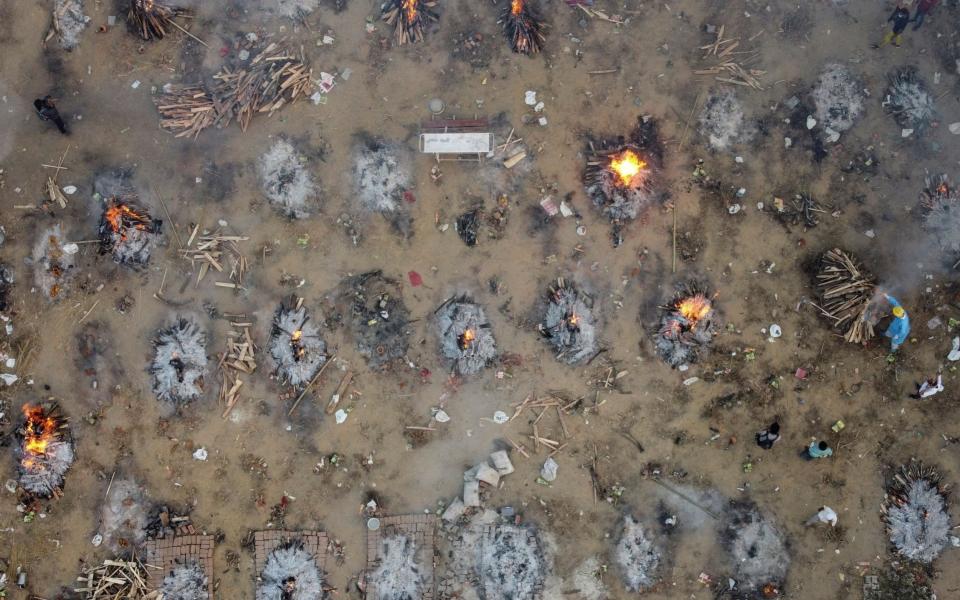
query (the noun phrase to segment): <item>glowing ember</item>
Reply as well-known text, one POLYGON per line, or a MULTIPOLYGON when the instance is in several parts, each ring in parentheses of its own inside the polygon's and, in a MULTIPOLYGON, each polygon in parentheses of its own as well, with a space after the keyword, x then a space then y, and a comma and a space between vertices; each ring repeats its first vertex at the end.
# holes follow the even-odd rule
POLYGON ((294 360, 299 361, 306 353, 306 349, 302 343, 303 330, 296 330, 291 335, 291 346, 294 356, 294 360))
POLYGON ((703 349, 710 345, 717 329, 716 316, 709 294, 696 286, 689 286, 680 291, 671 303, 661 307, 663 313, 654 340, 655 350, 670 366, 675 367, 695 362, 703 349))
POLYGON ((403 9, 406 20, 408 23, 412 23, 415 21, 417 14, 417 4, 418 0, 403 0, 403 9))
POLYGON ((520 15, 524 7, 524 0, 511 0, 511 13, 516 16, 520 15))
POLYGON ((647 163, 641 159, 637 153, 630 149, 627 149, 622 152, 611 157, 610 168, 618 177, 621 184, 626 187, 635 187, 639 182, 641 173, 646 168, 647 163))
MULTIPOLYGON (((48 445, 55 437, 56 429, 56 421, 45 413, 41 407, 37 406, 24 405, 23 410, 26 420, 24 427, 24 448, 29 455, 41 455, 45 453, 48 445)), ((25 457, 25 464, 29 458, 25 457)))
POLYGON ((703 294, 698 294, 691 297, 681 300, 676 306, 677 311, 688 321, 688 324, 691 329, 695 328, 698 322, 709 315, 712 308, 709 300, 703 294))
POLYGON ((152 220, 149 216, 138 213, 128 205, 119 202, 115 202, 105 211, 104 218, 112 230, 120 235, 122 240, 127 240, 127 229, 134 228, 143 231, 148 230, 153 224, 152 220))
POLYGON ((64 420, 57 416, 56 407, 46 410, 40 406, 23 405, 22 410, 26 420, 17 433, 21 441, 16 448, 16 455, 19 462, 19 483, 23 490, 29 494, 39 498, 46 498, 59 495, 64 475, 71 465, 74 459, 72 443, 63 437, 66 425, 64 420))
POLYGON ((461 348, 465 350, 469 348, 472 343, 476 338, 475 332, 471 329, 467 329, 459 336, 459 340, 461 348))
POLYGON ((568 326, 572 329, 576 329, 579 327, 579 323, 580 319, 575 313, 572 313, 568 316, 567 321, 568 326))

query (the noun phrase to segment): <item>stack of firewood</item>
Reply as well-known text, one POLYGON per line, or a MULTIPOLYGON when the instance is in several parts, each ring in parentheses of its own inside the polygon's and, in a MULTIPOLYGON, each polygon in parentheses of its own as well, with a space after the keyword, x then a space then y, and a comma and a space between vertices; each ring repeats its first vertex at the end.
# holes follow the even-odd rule
POLYGON ((218 232, 197 236, 200 225, 196 225, 185 247, 179 251, 182 257, 191 261, 192 266, 200 265, 196 282, 196 286, 202 281, 211 268, 218 273, 227 275, 230 281, 218 281, 214 283, 218 287, 238 289, 242 284, 248 265, 247 260, 240 250, 238 242, 249 241, 249 236, 223 235, 218 232))
POLYGON ((511 0, 501 16, 500 20, 513 51, 522 54, 530 54, 539 52, 545 40, 542 20, 528 4, 526 0, 511 0))
POLYGON ((219 115, 216 110, 212 97, 201 85, 170 85, 164 87, 164 93, 158 97, 157 106, 161 116, 160 127, 175 133, 175 137, 193 136, 196 140, 202 130, 216 123, 219 115))
POLYGON ((821 302, 819 308, 822 314, 833 321, 834 328, 845 333, 843 338, 852 343, 865 343, 875 336, 874 325, 869 319, 869 312, 876 288, 874 276, 868 272, 851 256, 837 247, 828 251, 821 257, 818 270, 815 276, 815 286, 821 302))
POLYGON ((230 324, 235 328, 227 332, 227 350, 221 354, 219 365, 220 379, 219 403, 225 408, 221 416, 226 419, 239 399, 239 393, 243 383, 240 377, 241 373, 248 375, 253 373, 257 367, 255 356, 257 348, 253 342, 250 332, 251 323, 234 322, 230 324))
POLYGON ((160 39, 164 38, 170 27, 176 27, 173 18, 190 13, 187 9, 168 5, 159 0, 131 0, 128 15, 128 21, 133 29, 145 40, 160 39))
POLYGON ((384 6, 382 17, 387 24, 395 27, 395 40, 398 45, 419 42, 424 39, 424 28, 429 21, 437 21, 439 16, 431 10, 437 3, 433 0, 389 0, 384 6))
POLYGON ((77 579, 83 587, 75 588, 74 592, 81 594, 85 600, 112 600, 120 598, 131 600, 146 600, 155 598, 159 595, 159 591, 150 591, 146 569, 139 561, 104 560, 102 565, 88 567, 77 579))

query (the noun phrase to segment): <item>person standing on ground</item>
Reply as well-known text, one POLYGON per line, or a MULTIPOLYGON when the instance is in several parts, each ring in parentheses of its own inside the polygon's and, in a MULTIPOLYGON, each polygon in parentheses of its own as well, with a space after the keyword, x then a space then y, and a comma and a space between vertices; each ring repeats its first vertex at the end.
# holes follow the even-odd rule
POLYGON ((838 517, 835 511, 831 508, 827 506, 821 506, 816 514, 815 514, 805 522, 806 527, 816 525, 819 523, 829 523, 831 527, 835 527, 838 521, 838 517))
POLYGON ((804 450, 804 457, 809 460, 816 459, 827 458, 833 456, 833 451, 825 441, 814 441, 804 450))
POLYGON ((919 29, 923 22, 925 17, 939 2, 939 0, 919 0, 917 6, 915 15, 912 19, 914 23, 913 30, 919 29))
POLYGON ((68 131, 64 122, 59 113, 51 96, 48 95, 41 99, 35 99, 34 104, 36 110, 41 120, 54 122, 61 134, 67 135, 68 131))
POLYGON ((906 341, 910 331, 910 324, 909 317, 906 312, 897 299, 885 293, 884 296, 892 306, 892 312, 893 318, 884 335, 891 339, 891 352, 896 352, 901 345, 906 341))
POLYGON ((779 431, 780 431, 780 426, 778 422, 774 422, 765 429, 756 434, 756 444, 765 450, 771 449, 781 438, 779 431))
POLYGON ((930 397, 944 390, 944 387, 942 383, 942 366, 938 371, 936 378, 929 378, 922 383, 917 385, 917 392, 910 396, 915 399, 921 399, 930 397))
POLYGON ((909 11, 904 2, 899 2, 888 19, 888 22, 892 22, 892 29, 885 36, 881 44, 873 44, 875 49, 884 46, 892 41, 895 46, 900 47, 902 40, 902 33, 906 28, 911 19, 909 11))

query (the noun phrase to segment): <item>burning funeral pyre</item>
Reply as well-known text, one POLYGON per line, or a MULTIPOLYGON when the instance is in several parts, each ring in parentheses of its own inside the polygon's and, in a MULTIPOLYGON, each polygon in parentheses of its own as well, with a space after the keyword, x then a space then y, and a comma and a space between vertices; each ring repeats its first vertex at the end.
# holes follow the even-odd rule
POLYGON ((201 565, 194 559, 175 565, 164 578, 160 588, 160 598, 167 600, 209 600, 208 583, 207 577, 201 565))
POLYGON ((509 0, 509 5, 503 12, 500 19, 505 33, 513 51, 522 54, 532 54, 540 51, 545 40, 542 20, 535 10, 530 7, 529 0, 509 0))
POLYGON ((542 322, 538 324, 538 330, 547 339, 557 352, 557 359, 569 364, 576 364, 587 360, 596 355, 598 348, 595 329, 596 325, 593 313, 593 300, 572 284, 559 277, 555 286, 550 286, 547 293, 547 300, 542 322))
POLYGON ((395 27, 395 40, 398 45, 423 41, 424 37, 424 28, 432 21, 437 21, 440 17, 431 9, 436 6, 436 2, 432 0, 387 0, 382 7, 382 18, 387 24, 395 27))
POLYGON ((496 357, 496 345, 491 326, 482 307, 472 302, 465 296, 448 299, 435 311, 441 354, 452 363, 453 370, 460 375, 476 374, 496 357))
POLYGON ((670 303, 661 307, 662 314, 658 330, 655 336, 655 347, 657 352, 666 363, 675 368, 679 366, 696 362, 702 350, 709 346, 716 332, 716 317, 712 299, 707 291, 694 284, 685 286, 678 292, 670 303))
POLYGON ((56 405, 49 408, 39 406, 23 405, 25 421, 16 432, 15 456, 18 462, 18 481, 21 488, 32 497, 38 498, 60 497, 65 475, 74 461, 74 452, 73 443, 70 438, 68 424, 56 405))
POLYGON ((661 553, 652 540, 652 534, 644 527, 642 522, 630 515, 626 515, 623 521, 621 534, 615 550, 615 558, 625 586, 629 592, 638 592, 645 591, 656 585, 661 561, 661 553))
POLYGON ((162 220, 152 218, 147 211, 137 206, 133 200, 121 197, 112 197, 106 203, 99 225, 100 253, 105 254, 110 253, 117 264, 132 266, 142 266, 149 262, 152 250, 160 239, 162 220))
POLYGON ((786 577, 790 561, 785 539, 781 531, 761 513, 754 503, 748 501, 734 502, 726 513, 720 539, 730 555, 733 571, 733 577, 743 591, 781 588, 786 577))
POLYGON ((875 280, 872 274, 865 270, 853 256, 838 248, 834 248, 824 253, 820 258, 815 275, 814 286, 820 301, 818 310, 831 321, 832 327, 843 334, 847 342, 865 344, 875 336, 874 325, 870 311, 876 288, 875 280))
POLYGON ((172 20, 179 16, 189 14, 190 11, 184 8, 169 5, 159 0, 131 0, 128 15, 128 23, 131 30, 145 40, 162 39, 174 28, 182 29, 172 20))
POLYGON ((64 241, 61 226, 58 224, 43 232, 33 249, 32 255, 36 285, 43 291, 45 297, 50 300, 56 300, 62 296, 65 286, 73 275, 74 257, 77 250, 75 245, 68 244, 64 241))
POLYGON ((949 543, 951 524, 947 508, 946 499, 950 486, 942 482, 942 475, 934 468, 912 460, 908 465, 904 465, 893 476, 889 483, 882 508, 889 538, 897 553, 908 559, 923 563, 930 563, 939 556, 949 543))
POLYGON ((180 404, 191 402, 202 395, 207 361, 205 332, 195 321, 179 316, 172 325, 159 331, 154 340, 155 353, 149 369, 153 379, 153 392, 159 400, 180 404))
POLYGON ((920 203, 924 228, 933 233, 943 251, 955 255, 960 251, 960 195, 952 186, 946 173, 934 176, 926 176, 925 181, 925 188, 920 197, 920 203))
POLYGON ((277 548, 269 553, 263 571, 259 576, 255 600, 321 600, 327 597, 323 583, 323 575, 318 567, 314 556, 306 550, 301 542, 296 541, 277 548))
POLYGON ((269 351, 275 365, 275 374, 280 383, 290 385, 298 388, 308 384, 327 360, 326 345, 319 332, 319 327, 311 321, 306 309, 303 305, 303 299, 291 297, 282 302, 274 317, 270 337, 269 351))
POLYGON ((339 298, 345 305, 343 309, 359 352, 372 368, 383 368, 395 360, 405 356, 409 347, 409 311, 400 296, 398 282, 384 277, 380 270, 357 275, 348 279, 343 283, 339 298))
POLYGON ((367 597, 371 600, 412 600, 426 597, 432 590, 432 556, 419 556, 421 552, 414 540, 404 535, 382 536, 379 541, 380 548, 378 554, 382 558, 377 567, 366 576, 368 586, 372 587, 376 593, 367 597))
POLYGON ((928 90, 927 85, 920 77, 915 67, 905 67, 893 73, 889 78, 889 86, 882 104, 893 117, 899 126, 905 129, 921 133, 928 128, 936 116, 935 100, 928 90))
POLYGON ((664 195, 657 182, 663 158, 663 150, 655 120, 648 117, 641 117, 630 137, 589 142, 587 165, 583 177, 586 192, 596 207, 602 211, 613 224, 613 235, 614 247, 622 243, 622 229, 623 222, 635 219, 664 195))

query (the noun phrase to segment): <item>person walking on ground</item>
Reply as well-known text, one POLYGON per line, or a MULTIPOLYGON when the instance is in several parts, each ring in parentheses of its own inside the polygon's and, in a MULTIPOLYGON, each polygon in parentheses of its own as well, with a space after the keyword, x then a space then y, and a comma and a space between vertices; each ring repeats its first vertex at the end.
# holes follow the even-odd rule
POLYGON ((884 46, 892 41, 895 46, 900 47, 902 40, 902 33, 906 28, 911 19, 909 11, 903 2, 899 2, 888 19, 888 22, 892 22, 892 29, 885 36, 881 44, 873 44, 874 49, 884 46))
POLYGON ((831 527, 835 527, 838 521, 838 517, 835 511, 831 508, 827 506, 821 506, 818 510, 818 512, 811 517, 805 522, 805 526, 813 526, 822 523, 829 523, 831 527))
POLYGON ((48 95, 41 99, 35 99, 34 105, 40 119, 46 121, 52 121, 57 127, 61 134, 67 135, 68 131, 64 122, 59 113, 51 96, 48 95))
POLYGON ((780 433, 780 426, 778 422, 774 422, 765 429, 756 434, 756 444, 765 450, 770 450, 781 438, 780 433))
POLYGON ((818 459, 831 457, 833 455, 833 451, 825 441, 813 441, 804 451, 804 457, 808 460, 818 459))
POLYGON ((939 0, 919 0, 917 6, 915 15, 912 19, 914 23, 913 30, 919 29, 928 13, 939 3, 939 0))
POLYGON ((917 392, 911 395, 912 398, 917 399, 921 399, 930 397, 944 390, 944 387, 942 383, 942 366, 938 371, 936 378, 929 378, 922 383, 917 385, 917 392))
POLYGON ((892 312, 893 318, 884 335, 891 339, 891 352, 896 352, 901 345, 906 341, 910 331, 910 324, 909 317, 897 299, 885 293, 884 296, 892 306, 892 312))

